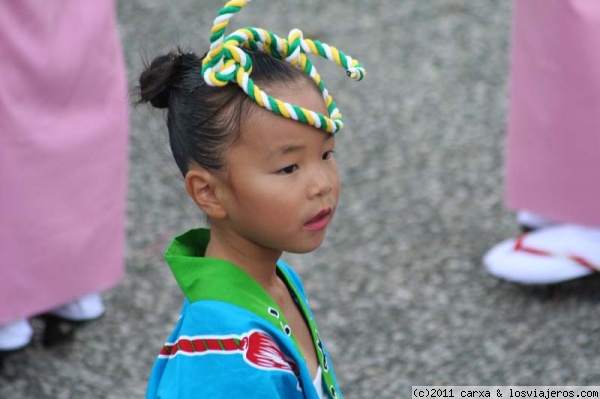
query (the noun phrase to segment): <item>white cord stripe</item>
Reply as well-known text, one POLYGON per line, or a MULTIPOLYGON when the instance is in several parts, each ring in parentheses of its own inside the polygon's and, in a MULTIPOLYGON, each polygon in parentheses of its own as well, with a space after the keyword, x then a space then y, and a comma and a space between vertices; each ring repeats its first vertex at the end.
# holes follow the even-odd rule
POLYGON ((231 19, 233 17, 234 13, 229 13, 227 14, 223 14, 216 17, 214 21, 214 25, 220 24, 223 21, 231 19))
POLYGON ((234 64, 235 65, 230 65, 229 67, 222 69, 224 70, 218 71, 222 74, 227 74, 231 73, 236 70, 236 65, 234 64))
POLYGON ((244 73, 242 79, 242 88, 248 95, 249 86, 248 82, 249 78, 249 75, 246 73, 244 73))
POLYGON ((265 92, 261 91, 260 93, 263 104, 269 104, 268 96, 267 96, 265 92))
POLYGON ((264 30, 260 29, 255 29, 259 36, 262 43, 266 43, 267 39, 266 40, 267 34, 266 36, 264 30))
POLYGON ((290 115, 292 119, 297 120, 298 120, 298 117, 296 113, 291 104, 288 103, 284 103, 284 105, 286 109, 290 115))
POLYGON ((307 53, 311 54, 312 53, 310 48, 306 42, 307 41, 302 40, 301 42, 301 46, 304 52, 307 53))
POLYGON ((315 126, 316 128, 320 128, 321 126, 321 122, 319 117, 318 114, 313 111, 309 110, 308 111, 311 115, 313 118, 315 122, 315 126))
POLYGON ((207 70, 203 76, 206 83, 210 86, 215 86, 212 82, 210 78, 210 74, 213 72, 209 69, 210 70, 207 70))
POLYGON ((299 56, 301 49, 299 45, 294 51, 294 52, 287 57, 285 59, 286 62, 290 63, 299 57, 299 56))
POLYGON ((333 55, 330 46, 324 44, 323 47, 327 56, 328 59, 332 61, 333 61, 333 55))

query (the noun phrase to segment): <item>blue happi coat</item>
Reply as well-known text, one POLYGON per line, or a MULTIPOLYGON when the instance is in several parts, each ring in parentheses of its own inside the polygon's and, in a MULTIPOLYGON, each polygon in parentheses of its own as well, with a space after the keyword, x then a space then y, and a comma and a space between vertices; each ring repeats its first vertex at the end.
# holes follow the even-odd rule
MULTIPOLYGON (((203 257, 211 234, 207 229, 194 229, 176 238, 166 252, 165 257, 186 297, 178 322, 155 362, 148 385, 147 399, 227 398, 260 399, 270 398, 301 399, 319 399, 310 374, 295 337, 277 304, 256 281, 240 268, 226 261, 203 257)), ((322 382, 325 391, 331 399, 342 398, 329 357, 321 341, 299 277, 288 265, 280 261, 278 265, 278 274, 285 283, 305 318, 312 334, 323 377, 322 382)))

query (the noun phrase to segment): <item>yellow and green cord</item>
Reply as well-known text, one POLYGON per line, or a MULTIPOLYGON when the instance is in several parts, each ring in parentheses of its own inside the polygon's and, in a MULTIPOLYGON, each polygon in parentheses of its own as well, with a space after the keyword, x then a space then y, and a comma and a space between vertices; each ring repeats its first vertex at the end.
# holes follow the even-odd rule
POLYGON ((291 30, 287 38, 282 38, 267 30, 249 27, 239 29, 225 37, 226 28, 233 16, 252 0, 231 0, 220 10, 211 30, 210 49, 203 61, 202 72, 205 82, 211 86, 223 86, 231 82, 238 84, 247 95, 259 105, 281 116, 308 124, 329 133, 335 133, 343 128, 343 120, 340 112, 312 63, 306 54, 311 53, 327 59, 346 69, 349 78, 359 81, 365 76, 365 70, 359 62, 334 47, 316 40, 305 39, 301 31, 297 29, 291 30), (262 51, 301 69, 311 77, 321 90, 329 114, 328 116, 273 98, 260 89, 251 79, 252 61, 242 48, 262 51))

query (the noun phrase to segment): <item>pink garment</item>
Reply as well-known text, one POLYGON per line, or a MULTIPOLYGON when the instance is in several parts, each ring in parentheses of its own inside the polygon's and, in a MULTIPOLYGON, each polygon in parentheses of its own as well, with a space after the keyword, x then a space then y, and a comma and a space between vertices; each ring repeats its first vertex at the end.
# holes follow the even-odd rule
POLYGON ((126 195, 128 124, 125 71, 116 24, 113 0, 82 1, 78 0, 19 0, 0 2, 0 324, 41 313, 85 294, 104 290, 116 284, 123 277, 125 199, 126 195))
POLYGON ((556 221, 600 227, 600 0, 528 0, 514 2, 514 11, 510 89, 509 124, 506 175, 506 204, 513 209, 525 209, 556 221))

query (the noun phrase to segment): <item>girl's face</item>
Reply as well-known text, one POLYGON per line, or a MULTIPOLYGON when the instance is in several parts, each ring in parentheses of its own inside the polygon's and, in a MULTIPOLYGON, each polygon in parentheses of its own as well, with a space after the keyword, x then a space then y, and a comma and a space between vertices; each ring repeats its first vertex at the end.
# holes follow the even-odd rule
MULTIPOLYGON (((227 154, 227 182, 222 194, 223 203, 227 211, 228 224, 233 233, 239 238, 264 248, 297 253, 309 252, 317 248, 323 241, 327 227, 333 216, 338 202, 340 186, 336 162, 333 155, 335 140, 334 136, 308 125, 282 117, 261 108, 256 111, 250 119, 242 124, 242 133, 239 141, 227 154)), ((308 83, 302 82, 292 88, 275 88, 269 92, 276 98, 327 115, 327 110, 320 92, 308 83)))

